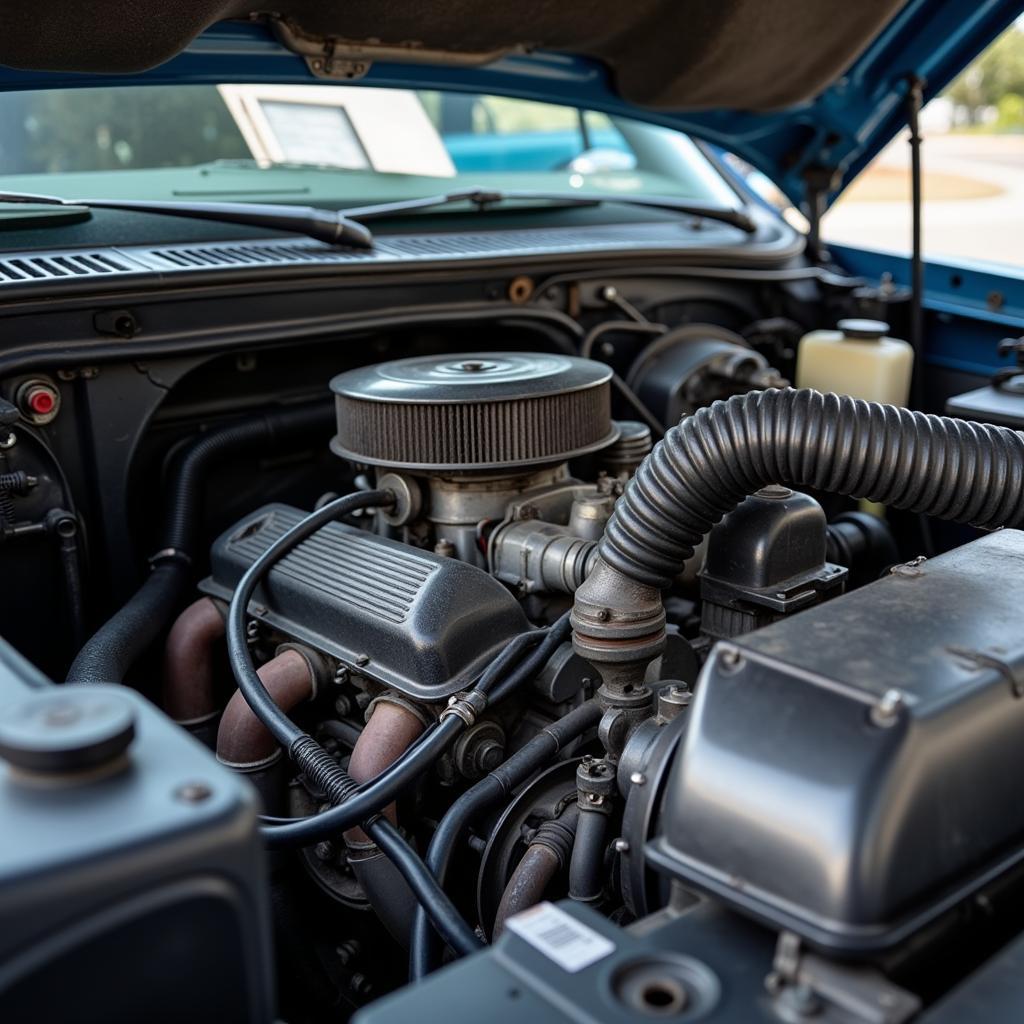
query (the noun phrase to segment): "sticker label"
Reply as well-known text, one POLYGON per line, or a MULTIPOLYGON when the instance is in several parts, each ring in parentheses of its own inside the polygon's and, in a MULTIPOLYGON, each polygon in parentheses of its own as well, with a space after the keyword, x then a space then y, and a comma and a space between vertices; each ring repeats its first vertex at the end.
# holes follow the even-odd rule
POLYGON ((506 927, 528 943, 567 972, 573 973, 582 970, 612 953, 615 948, 615 943, 549 902, 543 902, 507 920, 506 927))

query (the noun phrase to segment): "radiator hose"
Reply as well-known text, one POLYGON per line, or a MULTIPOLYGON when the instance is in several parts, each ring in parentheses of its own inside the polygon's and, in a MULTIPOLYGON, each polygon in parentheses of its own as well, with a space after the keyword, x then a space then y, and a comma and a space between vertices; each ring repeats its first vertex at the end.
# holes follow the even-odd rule
POLYGON ((191 570, 202 514, 202 501, 207 475, 214 465, 244 451, 268 447, 297 436, 318 434, 328 429, 334 419, 331 406, 319 405, 284 408, 209 431, 182 447, 169 472, 169 491, 165 503, 165 520, 158 539, 159 550, 150 560, 153 569, 136 593, 84 644, 68 672, 68 683, 121 683, 134 663, 170 623, 191 583, 191 570))
POLYGON ((672 427, 644 461, 618 502, 601 541, 596 566, 575 594, 572 620, 578 653, 598 663, 655 657, 663 642, 665 617, 661 597, 706 532, 751 493, 768 484, 783 484, 853 497, 981 528, 1019 525, 1024 519, 1024 434, 1005 428, 933 415, 809 389, 769 389, 715 402, 672 427))

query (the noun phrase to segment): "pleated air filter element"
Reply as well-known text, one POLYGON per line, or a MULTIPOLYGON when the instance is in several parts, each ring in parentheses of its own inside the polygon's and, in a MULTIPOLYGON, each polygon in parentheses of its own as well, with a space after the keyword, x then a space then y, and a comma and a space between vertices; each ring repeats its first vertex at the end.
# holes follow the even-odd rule
POLYGON ((610 369, 597 362, 565 356, 531 353, 483 353, 418 357, 360 368, 337 375, 330 383, 336 398, 338 431, 330 446, 335 453, 359 463, 422 471, 500 470, 555 463, 602 448, 619 436, 610 414, 610 369))

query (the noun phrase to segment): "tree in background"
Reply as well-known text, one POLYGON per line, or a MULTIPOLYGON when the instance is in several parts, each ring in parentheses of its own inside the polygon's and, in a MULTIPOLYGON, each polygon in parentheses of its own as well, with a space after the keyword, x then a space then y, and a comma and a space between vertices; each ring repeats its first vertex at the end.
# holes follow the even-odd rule
POLYGON ((187 166, 223 159, 243 159, 252 156, 215 86, 172 86, 168 87, 93 88, 3 94, 0 98, 0 173, 43 173, 187 166))
POLYGON ((971 125, 977 125, 994 120, 994 130, 1024 130, 1024 32, 1014 24, 951 83, 944 93, 962 113, 962 120, 971 125))

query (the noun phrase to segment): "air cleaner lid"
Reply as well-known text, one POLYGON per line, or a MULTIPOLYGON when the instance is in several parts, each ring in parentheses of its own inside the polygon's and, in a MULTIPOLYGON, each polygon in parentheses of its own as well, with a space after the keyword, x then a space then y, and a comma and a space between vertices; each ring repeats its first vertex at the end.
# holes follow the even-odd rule
POLYGON ((419 470, 484 470, 554 463, 604 447, 616 440, 618 431, 611 419, 610 369, 599 362, 561 355, 505 352, 423 356, 360 368, 337 375, 330 383, 336 398, 338 431, 331 450, 356 462, 419 470))

